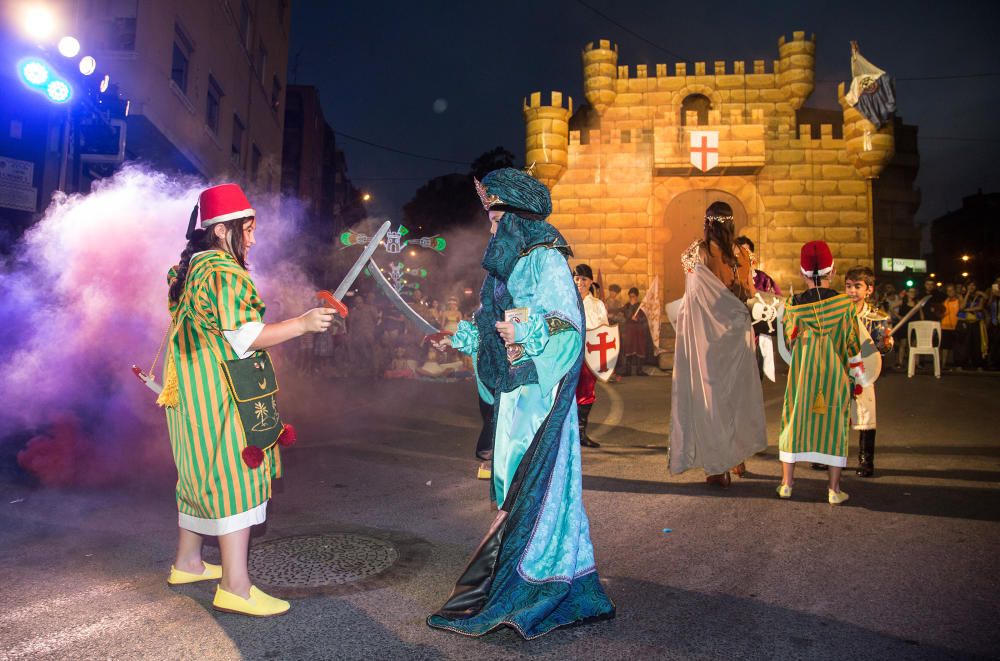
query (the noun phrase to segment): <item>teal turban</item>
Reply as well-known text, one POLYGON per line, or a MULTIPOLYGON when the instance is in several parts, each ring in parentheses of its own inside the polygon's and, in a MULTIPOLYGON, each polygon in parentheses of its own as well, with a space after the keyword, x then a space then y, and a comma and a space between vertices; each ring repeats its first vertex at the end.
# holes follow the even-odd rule
POLYGON ((487 194, 483 201, 489 209, 509 211, 526 218, 537 220, 546 218, 552 212, 551 197, 549 191, 545 185, 524 171, 513 168, 502 168, 491 172, 484 177, 481 183, 487 194))
POLYGON ((492 275, 506 282, 518 259, 537 247, 545 246, 557 249, 568 255, 573 254, 566 241, 558 231, 544 219, 552 212, 550 193, 546 186, 525 172, 514 168, 504 168, 488 173, 476 186, 484 206, 491 211, 496 210, 505 212, 486 250, 482 265, 492 275))

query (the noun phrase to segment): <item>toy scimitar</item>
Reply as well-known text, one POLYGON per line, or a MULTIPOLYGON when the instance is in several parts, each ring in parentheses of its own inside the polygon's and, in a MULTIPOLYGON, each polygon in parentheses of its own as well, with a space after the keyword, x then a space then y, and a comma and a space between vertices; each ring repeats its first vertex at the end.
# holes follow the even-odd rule
POLYGON ((391 225, 390 221, 385 221, 370 239, 363 251, 336 289, 332 293, 326 290, 318 291, 316 297, 343 317, 348 317, 348 309, 342 301, 345 295, 353 284, 357 277, 368 262, 389 230, 391 225))
POLYGON ((162 392, 163 388, 162 385, 155 381, 154 377, 151 374, 147 375, 142 369, 135 365, 132 365, 131 369, 136 376, 138 378, 151 390, 158 395, 162 392))

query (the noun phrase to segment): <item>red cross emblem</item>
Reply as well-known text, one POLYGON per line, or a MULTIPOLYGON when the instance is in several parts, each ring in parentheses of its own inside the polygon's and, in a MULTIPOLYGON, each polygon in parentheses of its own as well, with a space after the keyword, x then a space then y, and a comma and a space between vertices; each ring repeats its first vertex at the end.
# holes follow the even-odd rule
POLYGON ((719 135, 718 131, 691 131, 690 136, 690 163, 702 171, 707 171, 712 169, 718 165, 719 147, 719 135))
POLYGON ((598 340, 598 344, 593 344, 589 342, 586 343, 587 351, 592 352, 596 351, 600 353, 600 372, 604 372, 608 370, 608 366, 607 355, 608 351, 617 348, 617 344, 615 340, 608 341, 608 332, 601 332, 597 334, 598 340))

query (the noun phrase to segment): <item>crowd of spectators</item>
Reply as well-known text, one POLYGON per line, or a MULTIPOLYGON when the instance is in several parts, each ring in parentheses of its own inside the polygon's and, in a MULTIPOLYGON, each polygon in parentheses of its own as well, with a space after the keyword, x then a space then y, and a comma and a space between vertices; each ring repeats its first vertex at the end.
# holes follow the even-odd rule
MULTIPOLYGON (((305 335, 299 341, 295 364, 303 373, 326 377, 451 379, 471 377, 472 369, 469 359, 455 351, 439 352, 432 348, 399 311, 374 293, 352 295, 345 301, 349 309, 348 318, 335 317, 331 330, 325 333, 305 335)), ((442 305, 440 301, 426 299, 417 293, 410 302, 414 310, 438 328, 454 332, 460 320, 467 318, 460 309, 458 299, 452 296, 442 305)))
MULTIPOLYGON (((904 288, 901 293, 890 283, 878 287, 874 304, 889 315, 889 326, 894 325, 926 296, 932 297, 913 319, 940 321, 942 329, 942 370, 1000 370, 1000 320, 997 315, 1000 308, 1000 276, 983 289, 973 280, 938 285, 933 279, 926 279, 921 292, 915 287, 904 288)), ((900 368, 906 365, 908 345, 907 330, 904 326, 895 333, 895 367, 900 368)))

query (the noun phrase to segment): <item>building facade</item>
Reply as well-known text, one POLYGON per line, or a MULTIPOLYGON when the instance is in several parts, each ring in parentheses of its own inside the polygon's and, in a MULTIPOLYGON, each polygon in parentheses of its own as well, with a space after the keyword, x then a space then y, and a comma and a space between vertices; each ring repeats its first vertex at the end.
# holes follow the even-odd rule
POLYGON ((933 253, 930 257, 930 265, 940 281, 961 282, 968 278, 974 279, 981 288, 989 288, 1000 275, 1000 226, 997 221, 1000 216, 1000 192, 985 193, 980 189, 976 194, 964 197, 960 208, 949 212, 931 221, 931 238, 933 253))
POLYGON ((822 239, 830 243, 838 263, 875 265, 874 182, 895 157, 895 123, 877 129, 843 101, 843 83, 839 90, 842 108, 839 122, 817 122, 799 114, 813 90, 815 39, 796 31, 790 39, 779 38, 776 61, 702 63, 646 66, 619 65, 617 46, 605 40, 588 44, 582 53, 585 95, 593 111, 582 130, 569 130, 573 101, 554 91, 545 102, 537 91, 524 101, 527 163, 535 162, 535 175, 551 189, 554 209, 551 219, 572 244, 577 258, 601 270, 608 282, 645 287, 657 276, 668 301, 684 293, 680 253, 702 235, 704 211, 713 201, 725 201, 733 207, 739 232, 755 241, 760 265, 784 287, 799 287, 799 248, 805 240, 822 239))
POLYGON ((343 231, 363 218, 364 212, 360 191, 353 186, 350 179, 344 154, 337 146, 335 133, 324 117, 318 90, 312 86, 290 85, 287 92, 281 175, 281 191, 302 201, 305 205, 311 233, 322 241, 331 241, 343 231))
POLYGON ((143 161, 160 170, 188 172, 210 179, 234 180, 261 191, 275 192, 279 189, 291 4, 286 0, 81 0, 70 4, 77 17, 81 42, 93 46, 98 60, 130 104, 126 158, 143 161))

